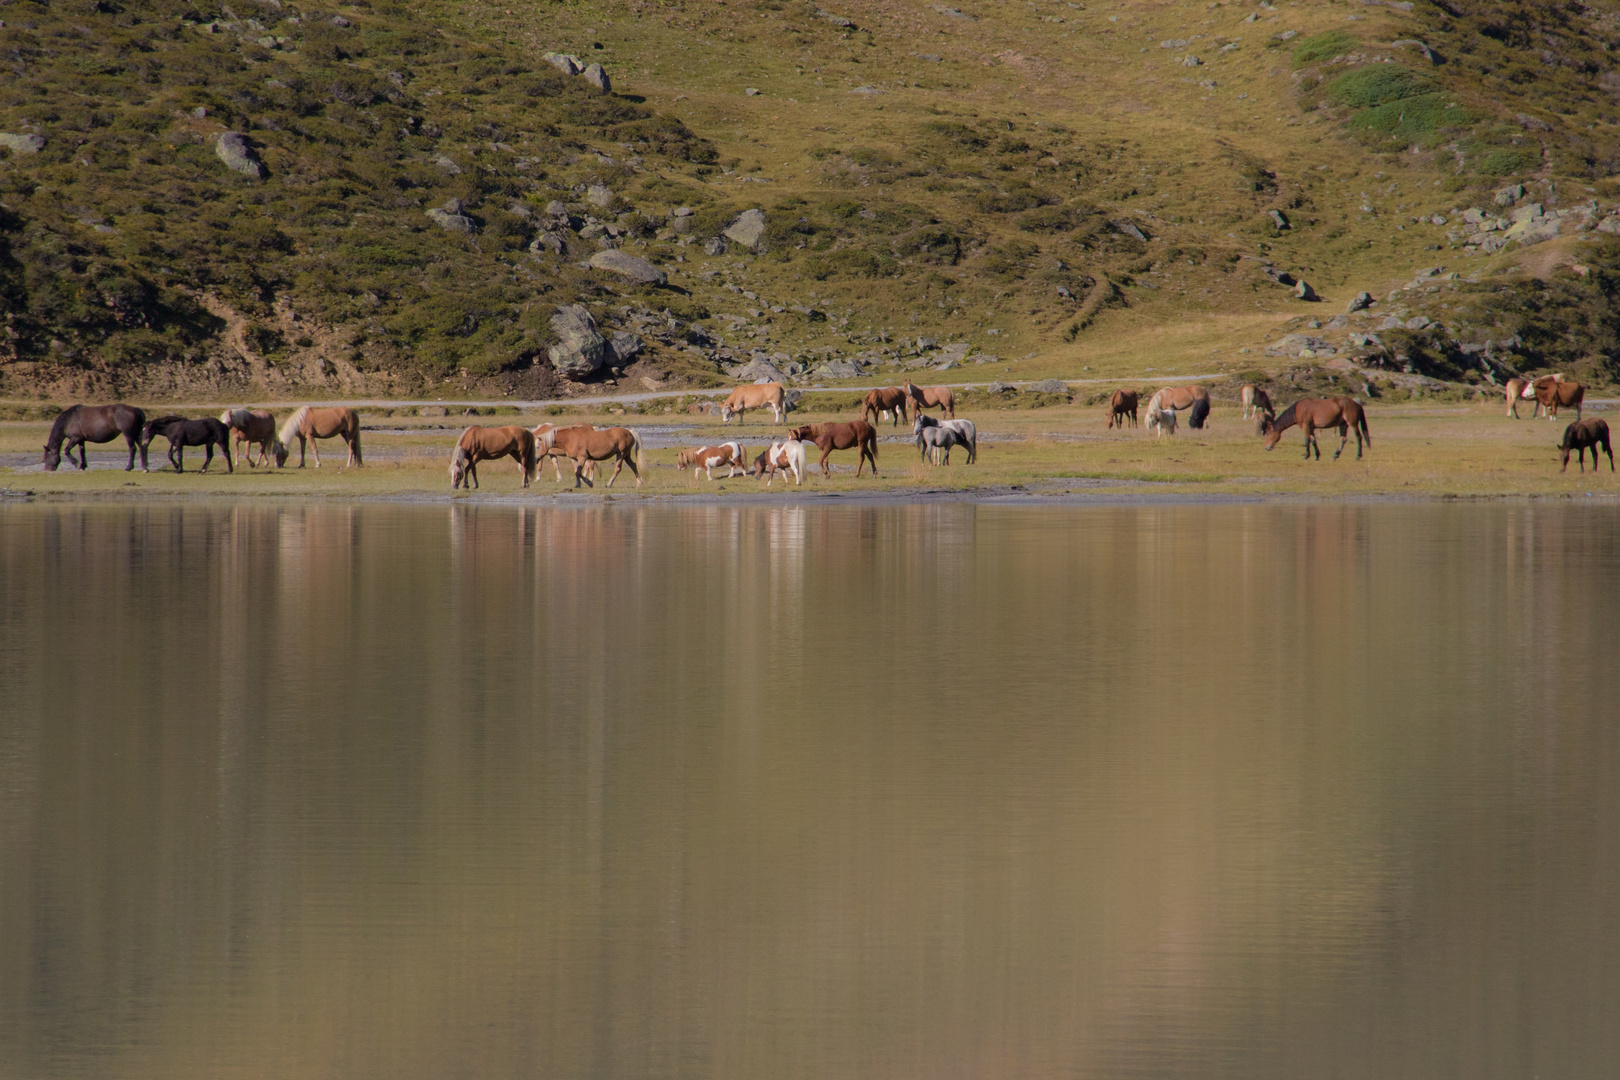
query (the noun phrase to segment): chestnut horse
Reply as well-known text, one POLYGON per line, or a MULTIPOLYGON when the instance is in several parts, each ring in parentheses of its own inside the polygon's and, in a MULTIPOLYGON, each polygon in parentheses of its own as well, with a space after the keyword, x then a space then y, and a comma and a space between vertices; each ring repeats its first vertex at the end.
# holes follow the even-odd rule
POLYGON ((737 415, 740 423, 743 415, 748 409, 768 407, 773 411, 773 423, 782 424, 786 411, 785 391, 781 383, 771 383, 737 386, 719 407, 723 424, 728 422, 733 414, 737 415))
POLYGON ((699 470, 704 470, 712 481, 712 468, 724 466, 729 468, 725 478, 745 473, 744 450, 738 442, 726 442, 715 446, 705 446, 682 451, 677 455, 676 468, 683 471, 691 465, 695 479, 699 470))
POLYGON ((1577 382, 1563 380, 1561 376, 1547 376, 1536 380, 1530 385, 1536 400, 1546 414, 1549 420, 1555 419, 1560 408, 1576 407, 1577 412, 1577 420, 1581 419, 1582 405, 1584 398, 1584 386, 1577 382))
POLYGON ((1358 447, 1357 459, 1361 459, 1363 442, 1370 448, 1371 440, 1362 406, 1354 398, 1340 397, 1325 399, 1306 398, 1294 403, 1273 421, 1267 421, 1264 426, 1265 448, 1268 452, 1275 448, 1286 428, 1298 425, 1302 427, 1305 435, 1305 457, 1309 460, 1313 448, 1319 461, 1321 452, 1314 433, 1318 430, 1337 428, 1341 437, 1340 444, 1332 459, 1336 461, 1345 448, 1350 430, 1355 429, 1358 447))
POLYGON ((594 488, 594 479, 585 475, 586 466, 595 461, 616 460, 615 468, 607 483, 609 488, 625 466, 630 466, 638 488, 643 484, 639 472, 643 445, 634 431, 623 427, 611 427, 599 430, 586 424, 562 428, 553 428, 540 436, 540 443, 547 454, 560 453, 574 462, 575 489, 583 482, 594 488))
POLYGON ((1268 394, 1262 389, 1252 384, 1244 384, 1240 389, 1240 395, 1243 408, 1243 416, 1245 420, 1263 415, 1266 420, 1275 419, 1275 411, 1268 394))
POLYGON ((908 379, 904 386, 905 392, 918 412, 925 408, 940 408, 947 417, 954 419, 954 394, 951 388, 947 386, 923 388, 915 386, 908 379))
POLYGON ((1598 450, 1600 446, 1608 455, 1611 466, 1611 473, 1615 472, 1614 456, 1612 452, 1608 425, 1603 419, 1594 417, 1590 420, 1579 420, 1568 426, 1558 447, 1562 455, 1562 472, 1567 470, 1569 450, 1576 450, 1580 469, 1584 474, 1584 456, 1586 449, 1591 448, 1595 473, 1599 467, 1598 450))
POLYGON ((756 456, 751 473, 756 479, 762 475, 766 476, 768 488, 773 482, 775 472, 779 470, 792 473, 796 486, 801 486, 805 468, 806 456, 803 443, 792 439, 772 444, 768 449, 756 456))
POLYGON ((274 414, 268 410, 226 409, 218 418, 233 430, 236 455, 251 467, 257 467, 250 452, 244 452, 243 448, 258 444, 260 463, 268 463, 273 449, 280 448, 280 443, 277 437, 274 414))
POLYGON ((892 387, 871 390, 864 399, 861 418, 876 424, 882 414, 892 414, 893 418, 892 426, 897 426, 901 419, 909 420, 907 405, 910 396, 905 389, 892 387))
POLYGON ((296 437, 300 448, 300 468, 304 468, 306 443, 313 454, 316 468, 322 467, 315 440, 337 437, 343 438, 348 446, 349 453, 346 465, 363 466, 359 414, 350 407, 314 408, 306 406, 296 410, 282 426, 278 436, 282 445, 276 452, 277 467, 284 466, 290 452, 291 441, 296 437))
POLYGON ((1110 401, 1107 427, 1112 430, 1116 425, 1122 429, 1125 425, 1125 419, 1128 415, 1132 427, 1138 426, 1137 414, 1139 399, 1138 391, 1121 389, 1114 391, 1110 401))
POLYGON ((480 487, 475 466, 480 462, 510 456, 520 464, 521 487, 528 488, 536 471, 535 438, 531 431, 521 426, 506 426, 495 428, 472 426, 464 430, 452 455, 450 469, 453 492, 465 482, 473 489, 480 487))
POLYGON ((875 429, 863 419, 844 423, 825 423, 802 426, 789 431, 789 439, 814 443, 821 451, 820 466, 825 476, 830 476, 829 458, 832 451, 859 447, 859 456, 856 477, 860 476, 863 465, 870 459, 874 476, 878 475, 877 462, 877 445, 875 429))
POLYGON ((1202 429, 1206 424, 1211 405, 1208 390, 1201 386, 1163 387, 1150 398, 1147 408, 1150 414, 1156 409, 1191 410, 1187 426, 1193 429, 1202 429))
POLYGON ((78 464, 81 471, 87 469, 85 443, 104 444, 123 434, 129 449, 129 460, 124 471, 132 471, 137 448, 140 452, 143 471, 148 471, 147 446, 142 437, 146 419, 144 411, 136 407, 120 403, 101 406, 71 405, 56 417, 43 450, 42 464, 47 471, 55 471, 59 466, 65 441, 67 457, 72 464, 74 448, 79 452, 78 464))

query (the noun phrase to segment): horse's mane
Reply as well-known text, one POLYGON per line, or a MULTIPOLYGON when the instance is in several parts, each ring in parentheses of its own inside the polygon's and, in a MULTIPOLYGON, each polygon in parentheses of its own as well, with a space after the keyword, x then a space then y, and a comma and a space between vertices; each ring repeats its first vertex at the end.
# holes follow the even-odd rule
POLYGON ((149 428, 154 428, 176 422, 183 422, 189 418, 175 414, 167 414, 156 418, 149 419, 146 426, 149 428))
POLYGON ((1272 423, 1274 429, 1279 430, 1285 429, 1297 423, 1296 410, 1299 403, 1296 401, 1285 409, 1272 423))
POLYGON ((75 404, 63 410, 55 419, 47 441, 47 449, 51 446, 59 446, 65 438, 65 428, 72 417, 83 407, 79 404, 75 404))
POLYGON ((298 433, 303 422, 311 410, 309 406, 304 406, 294 411, 288 419, 282 426, 278 434, 280 441, 285 444, 298 433))

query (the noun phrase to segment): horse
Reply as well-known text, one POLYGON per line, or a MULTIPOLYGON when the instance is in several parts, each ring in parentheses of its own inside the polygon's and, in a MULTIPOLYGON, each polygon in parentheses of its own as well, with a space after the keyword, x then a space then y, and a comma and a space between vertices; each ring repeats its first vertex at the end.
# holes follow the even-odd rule
POLYGON ((129 450, 129 460, 125 472, 133 469, 137 448, 140 452, 143 471, 148 471, 147 446, 140 439, 147 419, 142 409, 121 403, 111 405, 93 406, 75 404, 62 411, 55 419, 43 450, 42 464, 46 470, 54 472, 59 466, 65 442, 68 459, 72 464, 74 448, 79 452, 78 464, 81 471, 87 470, 85 443, 105 444, 123 434, 129 450))
POLYGON ((676 468, 683 471, 691 465, 695 479, 699 470, 705 470, 708 479, 712 480, 712 468, 722 466, 729 467, 725 479, 740 474, 746 475, 744 464, 745 452, 738 442, 726 442, 715 446, 704 446, 688 450, 683 450, 677 455, 676 468))
POLYGON ((1584 385, 1578 382, 1563 380, 1561 376, 1548 376, 1535 380, 1531 387, 1535 398, 1550 420, 1555 419, 1560 407, 1567 408, 1573 406, 1577 411, 1577 420, 1581 419, 1582 407, 1584 396, 1584 385))
POLYGON ((359 414, 350 407, 314 408, 306 406, 296 410, 282 426, 278 436, 281 446, 276 452, 277 466, 284 466, 290 451, 291 441, 296 437, 300 447, 300 468, 304 468, 306 440, 315 459, 315 467, 321 467, 318 449, 313 440, 340 437, 348 444, 349 455, 346 465, 363 466, 359 414))
POLYGON ((934 465, 949 464, 949 449, 956 445, 968 445, 966 440, 957 428, 944 426, 933 418, 919 413, 913 425, 913 436, 922 458, 931 461, 934 465))
POLYGON ((1286 429, 1297 424, 1303 428, 1305 435, 1305 457, 1309 460, 1313 448, 1319 461, 1320 451, 1315 435, 1316 430, 1337 428, 1341 437, 1340 444, 1332 459, 1336 461, 1345 448, 1350 430, 1355 429, 1358 447, 1357 459, 1361 459, 1363 442, 1370 448, 1371 442, 1363 408, 1354 398, 1346 397, 1325 399, 1304 398, 1288 407, 1278 418, 1265 424, 1265 449, 1269 451, 1275 448, 1286 429))
POLYGON ((1594 463, 1594 473, 1599 469, 1598 450, 1600 446, 1608 455, 1611 466, 1611 473, 1615 472, 1614 456, 1612 452, 1608 425, 1603 419, 1594 417, 1590 420, 1579 420, 1567 426, 1562 441, 1557 447, 1562 453, 1562 472, 1566 471, 1570 449, 1576 451, 1580 469, 1584 474, 1584 456, 1586 449, 1590 448, 1594 463))
POLYGON ((471 489, 479 488, 476 465, 481 461, 511 456, 520 466, 522 488, 528 488, 536 471, 535 437, 531 431, 521 426, 506 426, 495 428, 471 426, 464 430, 452 455, 450 469, 453 492, 466 482, 471 489))
POLYGON ((768 488, 773 482, 775 472, 779 470, 793 473, 796 486, 801 486, 805 468, 806 456, 803 443, 792 439, 774 443, 766 450, 757 455, 753 463, 752 474, 756 479, 762 475, 766 476, 768 488))
POLYGON ((200 471, 206 472, 212 460, 215 446, 219 447, 230 473, 234 471, 230 449, 230 430, 223 422, 213 417, 190 419, 176 415, 167 415, 147 421, 142 430, 143 454, 157 434, 164 436, 169 442, 168 457, 178 472, 183 472, 183 454, 185 446, 204 446, 206 450, 205 463, 200 471))
POLYGON ((1243 408, 1243 419, 1247 420, 1264 414, 1266 419, 1275 419, 1275 411, 1268 394, 1262 389, 1252 384, 1245 383, 1239 390, 1243 408))
POLYGON ((909 394, 903 388, 889 387, 871 390, 864 399, 861 420, 869 419, 875 425, 881 416, 892 414, 892 426, 897 426, 901 419, 910 420, 907 405, 909 394))
POLYGON ((907 380, 904 385, 904 391, 916 410, 920 412, 924 408, 940 408, 947 417, 954 419, 954 394, 951 388, 947 386, 926 388, 918 387, 907 380))
POLYGON ((1136 390, 1115 390, 1110 400, 1107 426, 1110 430, 1116 426, 1123 429, 1125 425, 1125 419, 1128 415, 1132 427, 1137 426, 1138 420, 1137 414, 1139 394, 1136 390))
POLYGON ((586 465, 595 461, 616 460, 615 468, 606 485, 610 488, 625 465, 629 465, 639 488, 642 484, 639 468, 642 455, 642 444, 635 432, 622 426, 598 429, 586 424, 562 428, 553 428, 542 435, 540 441, 547 455, 558 452, 574 461, 575 489, 579 487, 582 480, 587 486, 594 487, 594 479, 585 475, 586 465))
POLYGON ((825 476, 830 476, 829 457, 833 450, 858 448, 860 455, 857 466, 856 478, 860 476, 862 466, 870 459, 874 477, 878 475, 877 464, 877 445, 875 429, 863 419, 844 423, 825 423, 801 426, 789 431, 789 439, 814 443, 821 451, 820 466, 825 476))
MULTIPOLYGON (((913 430, 914 438, 918 437, 917 426, 927 428, 936 427, 953 431, 956 435, 955 444, 964 446, 967 450, 968 456, 966 464, 976 464, 977 452, 977 440, 976 427, 970 419, 952 419, 940 420, 919 412, 913 430)), ((948 445, 946 451, 946 463, 948 464, 948 445)))
POLYGON ((1163 387, 1150 398, 1148 408, 1150 415, 1154 409, 1192 410, 1189 419, 1189 428, 1200 429, 1205 427, 1210 410, 1210 401, 1207 389, 1201 386, 1163 387))
MULTIPOLYGON (((1504 386, 1506 407, 1505 416, 1518 419, 1517 408, 1518 402, 1525 397, 1534 400, 1534 394, 1529 380, 1518 378, 1510 378, 1504 386)), ((1537 401, 1533 407, 1533 417, 1539 413, 1540 405, 1537 401)))
POLYGON ((1150 402, 1147 412, 1147 426, 1156 430, 1156 438, 1162 438, 1166 429, 1174 437, 1177 427, 1177 415, 1174 409, 1160 408, 1150 402))
POLYGON ((784 387, 779 383, 771 383, 737 386, 721 405, 720 412, 723 423, 728 423, 733 414, 738 415, 740 424, 743 415, 748 409, 767 407, 773 409, 774 423, 781 424, 787 412, 784 387))
POLYGON ((273 447, 278 453, 281 444, 277 436, 274 414, 266 410, 252 410, 242 408, 224 410, 218 418, 233 430, 236 455, 251 467, 256 467, 251 453, 243 450, 244 445, 250 449, 256 443, 259 447, 260 463, 268 463, 273 447))

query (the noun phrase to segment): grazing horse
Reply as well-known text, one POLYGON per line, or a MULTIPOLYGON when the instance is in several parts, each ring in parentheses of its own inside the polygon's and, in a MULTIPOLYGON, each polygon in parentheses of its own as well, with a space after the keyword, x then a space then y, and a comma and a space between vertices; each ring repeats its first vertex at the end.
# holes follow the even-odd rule
POLYGON ((142 432, 146 419, 144 411, 136 407, 120 403, 100 406, 71 405, 56 417, 43 450, 42 464, 47 471, 55 471, 59 466, 65 442, 68 459, 72 464, 74 448, 79 452, 78 464, 81 471, 87 469, 85 443, 104 444, 123 434, 129 450, 129 460, 124 471, 132 471, 137 448, 140 452, 143 471, 148 471, 147 446, 142 440, 142 432))
POLYGON ((290 454, 290 442, 296 437, 300 448, 300 468, 304 468, 306 440, 315 460, 315 467, 321 467, 318 449, 313 440, 340 437, 348 444, 349 455, 346 465, 363 466, 359 414, 350 407, 316 408, 305 406, 296 410, 282 426, 278 436, 282 445, 276 453, 278 467, 283 466, 290 454))
POLYGON ((907 405, 910 396, 905 389, 893 387, 870 390, 864 399, 861 418, 875 424, 879 421, 880 416, 892 414, 893 419, 892 426, 897 426, 901 419, 909 420, 907 405))
POLYGON ((614 460, 616 464, 606 486, 610 487, 626 465, 630 466, 638 488, 643 484, 639 471, 642 454, 642 444, 635 432, 622 426, 599 429, 585 424, 562 428, 552 428, 539 438, 546 454, 560 453, 574 462, 575 489, 583 482, 594 488, 594 478, 585 475, 586 467, 596 461, 614 460))
POLYGON ((1580 469, 1584 474, 1584 455, 1587 448, 1591 449, 1595 473, 1599 467, 1598 450, 1600 446, 1608 455, 1611 466, 1611 473, 1615 472, 1614 456, 1612 452, 1608 425, 1603 419, 1594 417, 1590 420, 1579 420, 1567 426, 1558 448, 1562 455, 1562 472, 1566 471, 1570 449, 1576 451, 1580 469))
POLYGON ((1147 412, 1147 426, 1156 430, 1156 438, 1162 438, 1167 428, 1173 438, 1177 429, 1177 415, 1174 409, 1160 408, 1150 402, 1147 412))
POLYGON ((1150 414, 1156 409, 1191 410, 1188 423, 1190 428, 1201 429, 1206 425, 1210 409, 1210 401, 1207 389, 1201 386, 1163 387, 1150 398, 1147 408, 1150 414))
POLYGON ((917 387, 908 380, 904 385, 904 390, 916 411, 920 412, 925 408, 940 408, 947 417, 954 419, 954 393, 949 386, 931 387, 917 387))
MULTIPOLYGON (((914 438, 929 438, 918 434, 918 427, 929 428, 936 427, 956 432, 955 444, 963 446, 967 449, 968 456, 966 464, 976 464, 977 452, 977 438, 976 427, 970 419, 952 419, 940 420, 918 412, 914 426, 914 438)), ((948 465, 948 455, 949 445, 946 449, 946 462, 948 465)))
POLYGON ((178 472, 183 472, 183 454, 185 446, 204 446, 206 450, 205 462, 201 471, 206 472, 212 460, 215 446, 219 447, 230 473, 234 471, 230 449, 230 428, 214 417, 190 419, 176 415, 167 415, 147 421, 142 432, 143 454, 157 434, 164 436, 169 442, 168 457, 178 472))
POLYGON ((531 431, 521 426, 506 426, 495 428, 471 426, 464 430, 452 455, 450 469, 453 492, 465 482, 473 489, 480 487, 475 466, 480 462, 510 456, 520 464, 521 487, 528 488, 536 470, 535 437, 531 431))
POLYGON ((781 383, 771 383, 737 386, 721 405, 720 412, 723 423, 728 423, 733 414, 737 415, 740 423, 743 415, 748 409, 768 407, 772 409, 775 423, 782 424, 786 411, 785 390, 781 383))
POLYGON ((1139 399, 1139 391, 1119 389, 1114 392, 1110 401, 1107 427, 1111 429, 1117 426, 1123 430, 1125 423, 1125 419, 1128 415, 1132 427, 1138 426, 1137 414, 1139 399))
POLYGON ((712 468, 724 466, 729 467, 725 479, 740 474, 746 475, 744 462, 745 452, 738 442, 726 442, 715 446, 705 446, 681 451, 677 457, 676 467, 683 472, 690 465, 695 479, 699 470, 705 470, 708 479, 712 480, 712 468))
POLYGON ((277 436, 274 414, 266 410, 242 409, 226 409, 219 417, 220 421, 228 425, 234 432, 234 443, 237 456, 251 467, 256 467, 251 452, 251 446, 258 444, 260 463, 268 464, 273 449, 279 453, 280 442, 277 436), (244 452, 243 446, 250 452, 244 452))
POLYGON ((1563 380, 1561 376, 1548 376, 1536 380, 1532 385, 1534 397, 1549 419, 1555 419, 1560 408, 1574 407, 1577 412, 1577 420, 1581 419, 1582 407, 1584 396, 1584 387, 1581 383, 1563 380))
POLYGON ((1275 419, 1275 411, 1268 394, 1263 389, 1251 384, 1244 384, 1240 390, 1244 420, 1263 415, 1268 420, 1275 419))
POLYGON ((820 466, 825 476, 830 476, 829 457, 833 450, 859 448, 856 478, 860 476, 862 466, 870 459, 874 477, 878 475, 876 430, 863 419, 845 423, 825 423, 801 426, 790 431, 789 438, 814 443, 821 451, 820 466))
POLYGON ((1265 422, 1265 449, 1269 451, 1275 448, 1285 430, 1296 425, 1302 426, 1305 436, 1305 457, 1309 460, 1313 448, 1319 461, 1321 452, 1314 433, 1318 430, 1337 428, 1341 437, 1341 443, 1332 458, 1336 461, 1345 448, 1350 430, 1355 429, 1358 447, 1357 459, 1361 459, 1363 442, 1370 448, 1371 442, 1363 408, 1355 399, 1347 397, 1324 399, 1304 398, 1287 408, 1276 420, 1265 422))
POLYGON ((753 464, 752 474, 756 479, 761 475, 766 475, 768 488, 773 482, 775 472, 779 470, 792 473, 796 486, 802 486, 802 477, 805 470, 806 456, 803 443, 792 439, 774 443, 766 450, 757 455, 753 464))

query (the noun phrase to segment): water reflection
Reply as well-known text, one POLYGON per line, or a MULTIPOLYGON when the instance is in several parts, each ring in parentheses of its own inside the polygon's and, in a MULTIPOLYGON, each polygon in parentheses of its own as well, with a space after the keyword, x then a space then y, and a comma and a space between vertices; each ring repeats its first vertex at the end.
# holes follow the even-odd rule
POLYGON ((1601 1076, 1617 1068, 1617 753, 1610 691, 1620 550, 1611 509, 1433 506, 990 508, 971 505, 543 508, 154 504, 0 509, 0 1076, 1109 1076, 1601 1076))

